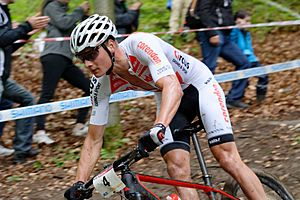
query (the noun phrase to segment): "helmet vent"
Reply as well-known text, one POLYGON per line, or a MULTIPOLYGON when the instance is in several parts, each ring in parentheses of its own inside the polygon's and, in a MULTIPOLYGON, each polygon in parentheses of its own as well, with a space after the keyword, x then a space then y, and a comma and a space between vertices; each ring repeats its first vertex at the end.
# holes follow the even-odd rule
MULTIPOLYGON (((98 14, 94 14, 87 19, 77 25, 75 29, 72 31, 71 38, 71 50, 73 53, 77 53, 82 51, 83 50, 88 47, 95 47, 107 41, 108 38, 115 38, 117 35, 117 31, 115 26, 110 19, 106 16, 99 16, 98 14)), ((0 22, 1 20, 1 15, 0 17, 0 22)))
POLYGON ((93 28, 94 24, 90 24, 88 28, 88 30, 91 30, 93 28))
POLYGON ((97 30, 100 29, 101 25, 103 24, 99 23, 98 23, 96 27, 97 30))
POLYGON ((83 27, 81 27, 79 32, 81 33, 85 27, 81 26, 83 27))
POLYGON ((104 29, 106 29, 106 31, 109 27, 109 25, 107 24, 105 24, 104 29))
POLYGON ((97 33, 93 33, 90 38, 89 41, 90 42, 92 42, 97 35, 97 33))
POLYGON ((87 35, 84 35, 80 41, 80 38, 78 38, 77 43, 78 46, 81 46, 84 42, 85 44, 85 41, 87 37, 87 35))
POLYGON ((98 38, 98 41, 102 40, 102 38, 106 35, 103 33, 102 32, 98 38))

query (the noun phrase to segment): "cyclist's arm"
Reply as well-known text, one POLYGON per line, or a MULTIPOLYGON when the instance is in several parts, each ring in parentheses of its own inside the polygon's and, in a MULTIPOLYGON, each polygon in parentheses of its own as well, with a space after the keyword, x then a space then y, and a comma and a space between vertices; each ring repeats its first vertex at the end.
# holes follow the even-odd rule
POLYGON ((173 69, 171 64, 166 56, 164 51, 161 46, 160 39, 152 34, 144 33, 136 33, 134 36, 134 41, 132 44, 132 48, 135 52, 138 58, 144 65, 149 67, 150 72, 154 82, 162 91, 162 97, 161 101, 160 110, 154 123, 162 123, 167 127, 171 121, 175 114, 178 108, 183 94, 181 86, 179 82, 173 69))
POLYGON ((167 127, 173 118, 180 104, 181 98, 183 94, 182 89, 176 75, 169 75, 159 79, 156 83, 156 84, 162 91, 162 96, 160 108, 160 112, 159 112, 155 121, 155 123, 161 123, 165 125, 167 127))
POLYGON ((100 155, 100 151, 102 146, 103 141, 103 137, 105 126, 103 125, 91 125, 90 123, 89 127, 88 134, 84 142, 84 143, 83 147, 81 151, 79 164, 77 170, 76 181, 81 181, 86 182, 89 178, 98 159, 100 155))
POLYGON ((76 181, 81 181, 86 182, 89 178, 98 159, 99 158, 102 145, 105 126, 108 122, 109 106, 109 88, 107 84, 104 84, 106 77, 98 78, 92 76, 90 83, 90 87, 91 91, 90 92, 92 107, 89 125, 88 133, 83 145, 81 152, 78 168, 77 170, 76 181))

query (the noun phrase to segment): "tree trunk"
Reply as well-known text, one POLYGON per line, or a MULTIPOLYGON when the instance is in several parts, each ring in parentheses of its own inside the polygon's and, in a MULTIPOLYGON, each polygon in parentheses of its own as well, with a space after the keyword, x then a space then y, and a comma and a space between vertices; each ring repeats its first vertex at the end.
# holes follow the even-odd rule
POLYGON ((114 1, 112 0, 94 0, 94 4, 95 12, 96 13, 100 15, 105 15, 109 17, 113 22, 115 22, 114 5, 114 1))
MULTIPOLYGON (((94 0, 94 4, 95 12, 96 13, 100 15, 105 15, 109 17, 113 22, 115 22, 114 3, 114 1, 112 0, 94 0)), ((110 106, 109 122, 108 126, 112 126, 116 125, 120 123, 120 114, 119 103, 111 103, 110 106)))

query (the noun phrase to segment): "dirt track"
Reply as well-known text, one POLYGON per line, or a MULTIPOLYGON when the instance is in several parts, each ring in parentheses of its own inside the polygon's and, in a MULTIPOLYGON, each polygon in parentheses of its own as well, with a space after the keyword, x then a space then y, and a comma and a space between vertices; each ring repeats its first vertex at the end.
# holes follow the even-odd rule
MULTIPOLYGON (((292 112, 290 116, 285 116, 281 121, 273 120, 266 120, 262 118, 251 119, 239 121, 235 128, 235 137, 241 154, 244 161, 251 167, 262 169, 277 176, 288 188, 294 195, 296 199, 300 199, 300 145, 293 139, 300 136, 300 129, 299 125, 300 112, 292 112)), ((55 174, 50 174, 42 180, 34 180, 34 175, 32 174, 33 179, 22 181, 16 184, 9 183, 10 187, 1 192, 0 199, 10 199, 14 200, 21 199, 19 195, 26 196, 30 199, 35 200, 62 199, 64 184, 67 180, 61 180, 61 176, 66 176, 67 170, 63 170, 55 174), (59 183, 55 187, 54 183, 59 183), (6 193, 11 190, 10 194, 6 193)), ((151 159, 146 159, 142 162, 138 163, 133 169, 148 174, 162 176, 167 176, 165 170, 165 165, 156 151, 151 157, 151 159)), ((209 166, 216 165, 207 147, 205 138, 201 137, 201 142, 209 166)), ((192 166, 195 174, 198 165, 194 155, 192 166)), ((171 191, 159 190, 160 191, 166 191, 167 195, 171 191)))

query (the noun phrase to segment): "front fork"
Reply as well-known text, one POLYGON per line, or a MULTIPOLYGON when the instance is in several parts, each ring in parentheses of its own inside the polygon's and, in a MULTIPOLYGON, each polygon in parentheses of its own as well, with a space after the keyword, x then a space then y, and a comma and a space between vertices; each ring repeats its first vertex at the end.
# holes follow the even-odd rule
POLYGON ((123 172, 122 170, 122 180, 126 187, 124 190, 125 196, 128 200, 142 200, 142 197, 140 193, 138 192, 134 183, 136 181, 136 177, 127 169, 126 168, 123 172))

